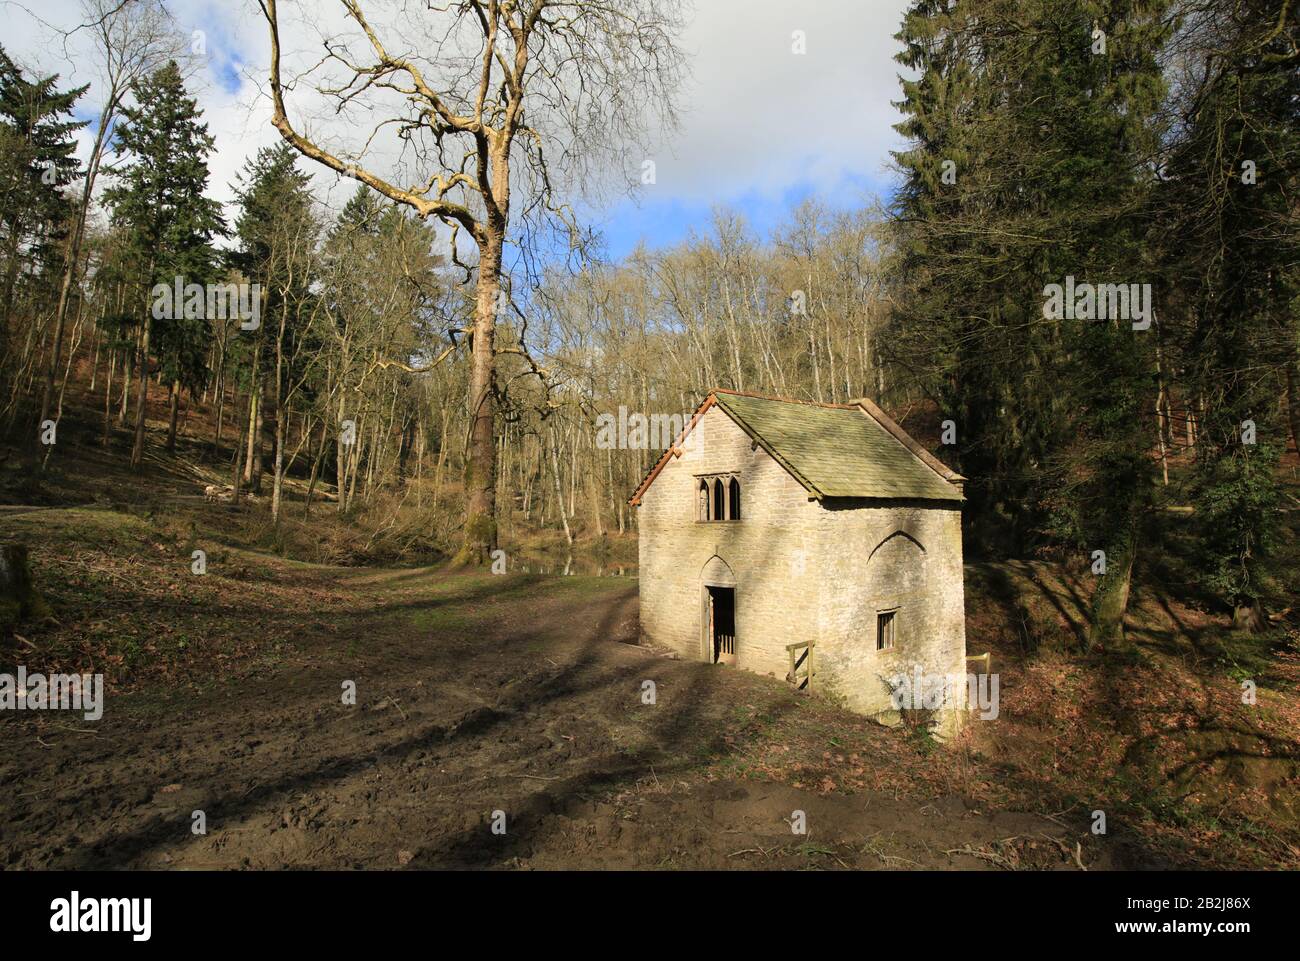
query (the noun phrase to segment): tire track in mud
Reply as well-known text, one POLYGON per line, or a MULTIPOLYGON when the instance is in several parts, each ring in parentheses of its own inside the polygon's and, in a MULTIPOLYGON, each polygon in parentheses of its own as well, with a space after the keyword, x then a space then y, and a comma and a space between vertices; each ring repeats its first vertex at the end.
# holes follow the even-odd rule
MULTIPOLYGON (((264 683, 241 685, 238 691, 218 691, 198 701, 184 717, 108 718, 88 740, 51 735, 44 718, 6 717, 4 729, 20 744, 38 743, 37 758, 12 758, 4 770, 11 803, 0 840, 0 862, 13 867, 102 867, 180 862, 180 848, 225 866, 266 862, 256 849, 233 861, 221 852, 245 846, 221 839, 217 825, 235 826, 248 839, 250 824, 303 823, 302 802, 336 801, 347 808, 350 793, 372 804, 378 795, 372 784, 352 791, 352 781, 365 785, 392 767, 406 765, 410 774, 449 743, 485 736, 513 718, 516 707, 499 708, 437 668, 449 653, 469 658, 479 688, 491 689, 522 680, 509 674, 508 663, 483 666, 511 635, 452 643, 450 652, 423 646, 408 630, 379 645, 356 671, 338 670, 337 675, 355 674, 360 691, 367 691, 372 677, 402 676, 407 688, 360 699, 356 709, 340 706, 334 681, 296 677, 290 671, 264 683), (207 838, 187 838, 190 809, 204 809, 214 830, 207 838), (51 843, 31 845, 16 843, 22 838, 47 837, 51 843)), ((573 617, 574 601, 540 604, 546 618, 573 617)), ((430 781, 460 781, 483 765, 468 761, 464 772, 430 781)), ((630 596, 618 606, 625 614, 630 596)), ((534 670, 534 681, 549 673, 534 670)))
MULTIPOLYGON (((667 658, 633 644, 638 630, 634 587, 595 602, 580 592, 530 596, 506 606, 472 588, 457 602, 491 604, 495 616, 463 628, 421 628, 420 616, 453 602, 422 590, 416 578, 354 580, 358 603, 339 635, 268 677, 109 716, 83 739, 32 718, 0 720, 0 733, 17 748, 0 766, 11 799, 0 825, 0 866, 28 868, 342 868, 971 867, 994 868, 1029 856, 1001 845, 1008 837, 1055 867, 1065 863, 1057 827, 1034 815, 975 811, 951 799, 928 806, 872 794, 827 797, 783 784, 702 780, 706 761, 724 755, 738 677, 725 669, 667 658), (809 813, 811 832, 796 837, 785 820, 795 808, 809 813), (356 680, 359 702, 352 708, 339 703, 340 679, 356 680), (641 705, 640 685, 648 677, 657 682, 657 707, 641 705), (206 812, 208 835, 190 834, 193 810, 206 812), (489 829, 494 810, 506 812, 506 834, 489 829), (982 856, 943 853, 968 846, 982 856), (360 638, 355 657, 340 650, 360 638)), ((797 699, 772 685, 772 711, 792 711, 797 699)))

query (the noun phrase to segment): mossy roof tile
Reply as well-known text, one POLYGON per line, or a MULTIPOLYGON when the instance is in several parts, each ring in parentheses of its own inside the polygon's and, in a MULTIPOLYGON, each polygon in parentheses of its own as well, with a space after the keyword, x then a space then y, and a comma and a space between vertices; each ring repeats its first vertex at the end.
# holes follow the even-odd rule
POLYGON ((825 497, 854 497, 950 500, 961 501, 961 489, 936 472, 862 407, 812 404, 720 391, 715 392, 716 403, 760 443, 799 480, 815 494, 825 497))

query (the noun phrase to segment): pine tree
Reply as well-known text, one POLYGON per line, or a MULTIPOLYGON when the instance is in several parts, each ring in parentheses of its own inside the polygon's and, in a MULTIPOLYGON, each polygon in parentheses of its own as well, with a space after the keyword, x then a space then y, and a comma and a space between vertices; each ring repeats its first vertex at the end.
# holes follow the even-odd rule
POLYGON ((994 0, 957 4, 920 0, 909 12, 898 38, 905 44, 898 61, 921 72, 915 81, 903 80, 904 98, 898 105, 907 118, 897 129, 911 141, 910 149, 894 155, 905 176, 893 212, 897 250, 892 322, 887 341, 893 361, 914 375, 922 388, 958 426, 956 465, 968 478, 964 522, 973 553, 1024 553, 1042 543, 1052 482, 1044 473, 1049 451, 1061 435, 1064 410, 1057 395, 1037 388, 1059 347, 1037 322, 1036 292, 1040 289, 1042 197, 1037 192, 1033 150, 1045 136, 1037 128, 1021 129, 1016 102, 1027 91, 1025 58, 1043 55, 1030 45, 1034 34, 1006 31, 1002 25, 1015 20, 1015 6, 994 0))
POLYGON ((1231 608, 1236 626, 1263 630, 1272 550, 1279 536, 1277 465, 1288 434, 1276 398, 1289 393, 1295 406, 1300 235, 1294 193, 1300 179, 1300 17, 1279 0, 1253 0, 1243 4, 1220 3, 1215 17, 1201 21, 1186 40, 1202 52, 1205 68, 1179 99, 1182 124, 1171 151, 1160 200, 1164 271, 1170 276, 1184 322, 1175 345, 1181 351, 1191 396, 1203 407, 1190 492, 1200 550, 1201 585, 1231 608))
POLYGON ((1054 118, 1059 151, 1050 172, 1059 187, 1048 198, 1064 240, 1047 258, 1058 283, 1068 273, 1092 284, 1151 285, 1145 318, 1131 306, 1128 316, 1066 322, 1060 328, 1066 356, 1064 392, 1073 409, 1071 439, 1058 458, 1062 480, 1055 518, 1060 534, 1071 535, 1090 557, 1103 550, 1106 558, 1092 600, 1089 646, 1111 650, 1128 645, 1124 630, 1132 573, 1155 492, 1150 420, 1145 413, 1156 394, 1154 346, 1159 320, 1154 308, 1167 289, 1157 282, 1149 216, 1155 183, 1151 173, 1161 140, 1160 109, 1166 89, 1158 61, 1168 37, 1167 4, 1158 0, 1111 0, 1107 3, 1048 4, 1058 14, 1060 70, 1042 70, 1038 89, 1047 93, 1052 117, 1041 111, 1033 118, 1044 124, 1054 118))
POLYGON ((1148 282, 1153 259, 1146 254, 1152 154, 1160 136, 1154 121, 1163 91, 1157 59, 1165 40, 1164 3, 1138 0, 979 0, 951 5, 921 0, 903 23, 904 63, 923 72, 905 87, 903 131, 913 147, 897 156, 907 178, 894 215, 905 282, 895 296, 894 333, 901 361, 916 372, 958 427, 960 462, 971 503, 969 532, 975 551, 992 544, 1017 554, 1051 542, 1107 552, 1108 562, 1094 597, 1091 643, 1118 646, 1138 532, 1152 488, 1142 410, 1152 376, 1152 336, 1124 320, 1058 319, 1044 315, 1044 291, 1070 276, 1089 284, 1148 282))
POLYGON ((73 134, 87 124, 71 119, 74 106, 88 86, 60 92, 57 75, 29 80, 0 47, 0 225, 4 262, 0 293, 0 359, 4 354, 21 277, 46 288, 60 267, 71 208, 63 190, 80 174, 73 134))
POLYGON ((376 236, 379 230, 379 222, 383 211, 378 195, 364 184, 359 186, 342 210, 330 232, 330 241, 337 243, 346 243, 349 236, 357 234, 376 236))
POLYGON ((235 187, 239 210, 235 226, 239 244, 231 259, 247 279, 260 285, 267 322, 254 336, 248 368, 248 389, 250 397, 248 455, 244 477, 258 490, 262 471, 258 423, 264 419, 265 383, 269 375, 271 387, 269 400, 273 416, 275 483, 271 513, 278 521, 283 468, 284 402, 304 384, 303 366, 310 355, 300 349, 309 333, 307 321, 315 296, 311 290, 317 279, 316 261, 319 226, 308 188, 309 177, 296 167, 297 152, 284 143, 262 150, 246 164, 235 187), (270 337, 271 351, 263 350, 270 337))
POLYGON ((207 158, 215 145, 194 99, 187 95, 178 65, 173 61, 133 86, 134 106, 123 109, 124 118, 115 135, 117 152, 127 158, 123 166, 111 172, 116 182, 104 193, 114 224, 125 228, 131 256, 145 295, 141 304, 142 328, 135 433, 131 463, 138 470, 143 462, 146 395, 150 352, 156 352, 163 376, 175 392, 181 385, 192 390, 202 387, 210 328, 207 318, 190 316, 176 304, 166 317, 153 318, 153 288, 158 284, 206 284, 218 277, 218 260, 212 241, 225 230, 218 204, 204 195, 209 175, 207 158))

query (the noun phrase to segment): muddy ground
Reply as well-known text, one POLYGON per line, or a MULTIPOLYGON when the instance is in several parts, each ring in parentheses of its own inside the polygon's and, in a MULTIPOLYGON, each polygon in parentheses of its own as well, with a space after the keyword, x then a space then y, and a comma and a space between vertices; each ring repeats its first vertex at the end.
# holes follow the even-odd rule
POLYGON ((1067 640, 1083 621, 1087 586, 1050 563, 967 566, 967 638, 972 653, 991 649, 1001 682, 1001 714, 941 746, 916 728, 887 729, 773 678, 677 659, 638 644, 636 580, 622 577, 462 574, 429 568, 347 567, 298 561, 246 541, 256 513, 177 493, 161 504, 0 507, 0 541, 29 544, 34 575, 55 617, 30 621, 0 643, 1 670, 103 672, 109 690, 103 718, 92 723, 71 712, 0 711, 0 868, 701 868, 1044 869, 1294 867, 1299 863, 1300 655, 1290 648, 1225 647, 1215 622, 1152 586, 1138 587, 1129 626, 1141 648, 1124 666, 1079 656, 1067 640), (1259 704, 1243 705, 1237 672, 1259 679, 1259 704), (207 551, 206 574, 191 573, 195 548, 207 551), (1091 832, 1096 809, 1106 813, 1106 834, 1091 832), (192 833, 194 811, 205 816, 207 834, 192 833), (356 705, 341 701, 348 681, 356 683, 356 705), (806 834, 791 830, 796 811, 805 812, 806 834), (655 682, 655 704, 643 703, 644 682, 655 682), (494 812, 504 812, 505 834, 493 833, 494 812))
MULTIPOLYGON (((678 660, 637 645, 636 581, 606 578, 456 577, 425 571, 350 571, 302 566, 276 573, 276 586, 316 600, 316 609, 290 609, 274 591, 239 605, 251 630, 296 632, 274 665, 209 683, 156 681, 110 695, 103 719, 93 724, 67 713, 11 713, 1 718, 0 864, 7 868, 411 868, 1062 868, 1121 866, 1134 857, 1120 841, 1109 847, 1091 841, 1078 816, 993 810, 957 795, 922 796, 888 787, 888 772, 874 771, 884 789, 830 789, 823 778, 770 780, 744 764, 762 730, 790 723, 816 739, 822 725, 841 725, 926 763, 924 750, 896 731, 874 730, 769 678, 678 660), (356 683, 357 705, 342 704, 342 684, 356 683), (206 836, 191 832, 195 810, 206 815, 206 836), (642 703, 645 680, 656 682, 656 704, 642 703), (806 812, 807 834, 791 830, 796 810, 806 812), (505 812, 505 834, 490 829, 496 811, 505 812)), ((855 754, 851 760, 870 771, 878 762, 855 754)))

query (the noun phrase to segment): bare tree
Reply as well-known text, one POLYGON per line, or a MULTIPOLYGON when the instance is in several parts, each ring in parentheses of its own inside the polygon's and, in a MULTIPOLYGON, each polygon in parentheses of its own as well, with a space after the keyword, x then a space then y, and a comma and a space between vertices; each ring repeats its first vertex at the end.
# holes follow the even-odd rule
POLYGON ((496 545, 494 416, 498 401, 495 334, 514 187, 520 192, 523 222, 560 224, 576 236, 575 219, 558 198, 559 187, 591 183, 596 162, 630 173, 645 157, 635 152, 649 117, 672 123, 672 100, 684 62, 676 42, 681 25, 679 0, 461 0, 414 10, 409 3, 366 3, 391 15, 384 25, 366 15, 359 0, 341 0, 348 34, 323 37, 324 57, 301 76, 332 104, 341 119, 363 110, 382 117, 358 153, 328 146, 291 122, 284 95, 298 83, 282 78, 281 24, 275 0, 259 0, 272 40, 269 79, 276 129, 303 154, 450 228, 452 259, 476 284, 473 322, 464 332, 470 345, 469 452, 466 468, 467 516, 459 562, 482 564, 496 545), (400 186, 367 168, 367 155, 383 133, 395 136, 408 186, 400 186), (477 267, 461 262, 457 243, 463 231, 477 250, 477 267))
POLYGON ((69 233, 58 302, 54 317, 55 327, 49 360, 45 371, 38 424, 48 419, 53 400, 69 303, 78 280, 81 250, 94 189, 113 124, 132 84, 171 60, 183 60, 186 53, 184 42, 160 0, 83 0, 84 23, 76 30, 87 29, 93 34, 100 62, 103 100, 79 201, 69 233))

